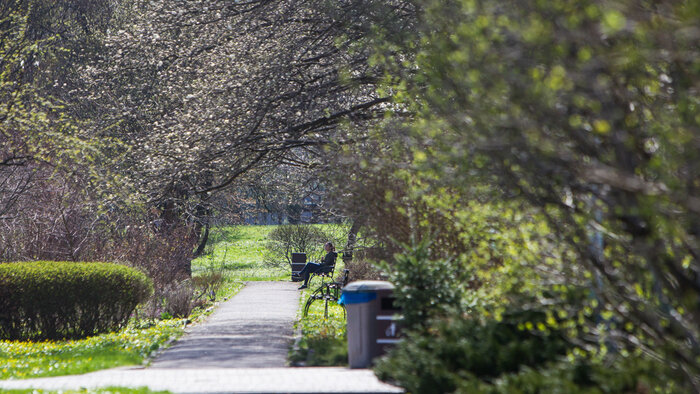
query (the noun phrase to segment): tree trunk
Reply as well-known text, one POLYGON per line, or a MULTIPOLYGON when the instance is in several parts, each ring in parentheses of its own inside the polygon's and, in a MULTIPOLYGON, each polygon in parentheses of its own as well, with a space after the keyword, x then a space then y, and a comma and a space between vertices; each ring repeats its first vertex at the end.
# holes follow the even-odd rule
POLYGON ((355 247, 358 232, 364 222, 364 219, 355 219, 352 224, 348 234, 348 239, 344 250, 343 257, 343 261, 347 263, 347 262, 352 261, 354 247, 355 247))
POLYGON ((203 234, 201 239, 199 245, 194 254, 194 258, 196 258, 202 255, 207 244, 210 230, 210 226, 208 222, 208 220, 205 224, 204 229, 204 234, 203 234))

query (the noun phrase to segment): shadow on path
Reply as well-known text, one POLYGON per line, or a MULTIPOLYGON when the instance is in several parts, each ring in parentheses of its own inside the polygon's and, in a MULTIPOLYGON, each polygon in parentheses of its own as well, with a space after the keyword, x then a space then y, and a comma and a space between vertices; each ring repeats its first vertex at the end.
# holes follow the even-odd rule
POLYGON ((293 324, 299 303, 299 294, 294 283, 288 282, 248 282, 246 286, 233 298, 219 306, 215 312, 203 323, 194 327, 172 346, 159 355, 151 364, 151 368, 263 368, 284 367, 290 343, 293 338, 293 324))

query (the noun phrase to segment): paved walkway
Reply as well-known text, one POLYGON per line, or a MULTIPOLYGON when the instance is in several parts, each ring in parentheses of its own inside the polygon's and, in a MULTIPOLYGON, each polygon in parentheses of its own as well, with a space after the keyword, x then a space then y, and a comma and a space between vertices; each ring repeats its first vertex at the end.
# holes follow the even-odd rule
POLYGON ((154 360, 150 366, 157 368, 260 368, 285 367, 289 345, 293 338, 293 324, 299 304, 299 295, 297 284, 289 282, 249 282, 235 297, 219 306, 204 324, 196 325, 183 337, 154 360))
POLYGON ((111 386, 128 387, 148 387, 154 390, 168 390, 175 393, 393 393, 403 392, 395 387, 380 382, 370 370, 339 368, 285 368, 287 352, 293 336, 293 323, 299 303, 299 294, 296 289, 297 284, 286 282, 250 282, 235 297, 219 306, 215 312, 202 324, 193 327, 171 347, 159 355, 148 368, 137 367, 117 368, 79 375, 21 380, 0 380, 0 389, 24 389, 29 388, 53 390, 88 389, 111 386))

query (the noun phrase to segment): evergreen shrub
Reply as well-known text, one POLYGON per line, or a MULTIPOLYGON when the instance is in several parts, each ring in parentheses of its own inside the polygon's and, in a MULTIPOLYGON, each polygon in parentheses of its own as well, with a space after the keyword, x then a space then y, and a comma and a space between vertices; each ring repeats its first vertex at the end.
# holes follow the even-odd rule
POLYGON ((561 332, 548 328, 541 330, 527 329, 530 325, 543 327, 547 315, 541 310, 507 312, 500 320, 490 319, 484 320, 459 316, 447 317, 436 321, 425 331, 414 331, 409 334, 405 341, 377 365, 376 370, 381 379, 396 382, 410 392, 431 393, 443 393, 454 392, 464 381, 474 378, 488 381, 505 373, 517 372, 520 368, 527 367, 534 368, 547 362, 556 360, 566 354, 569 346, 561 332))
POLYGON ((21 262, 0 264, 0 338, 14 340, 34 340, 72 338, 81 338, 101 333, 115 331, 123 327, 127 322, 135 307, 150 295, 153 288, 151 280, 142 272, 119 264, 103 263, 85 263, 44 261, 40 262, 21 262))

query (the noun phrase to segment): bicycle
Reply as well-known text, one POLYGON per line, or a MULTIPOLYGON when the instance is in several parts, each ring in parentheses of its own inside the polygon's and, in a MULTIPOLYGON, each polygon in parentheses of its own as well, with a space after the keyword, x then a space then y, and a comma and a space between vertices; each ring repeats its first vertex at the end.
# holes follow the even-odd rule
MULTIPOLYGON (((308 316, 309 311, 314 302, 321 300, 324 304, 324 319, 328 319, 328 312, 329 302, 334 302, 337 304, 341 294, 341 289, 349 282, 349 270, 345 269, 343 274, 343 278, 339 281, 329 282, 324 282, 310 295, 305 304, 303 312, 304 317, 308 316)), ((343 318, 346 317, 345 305, 339 304, 343 311, 343 318)), ((318 275, 324 277, 326 275, 318 275)))

